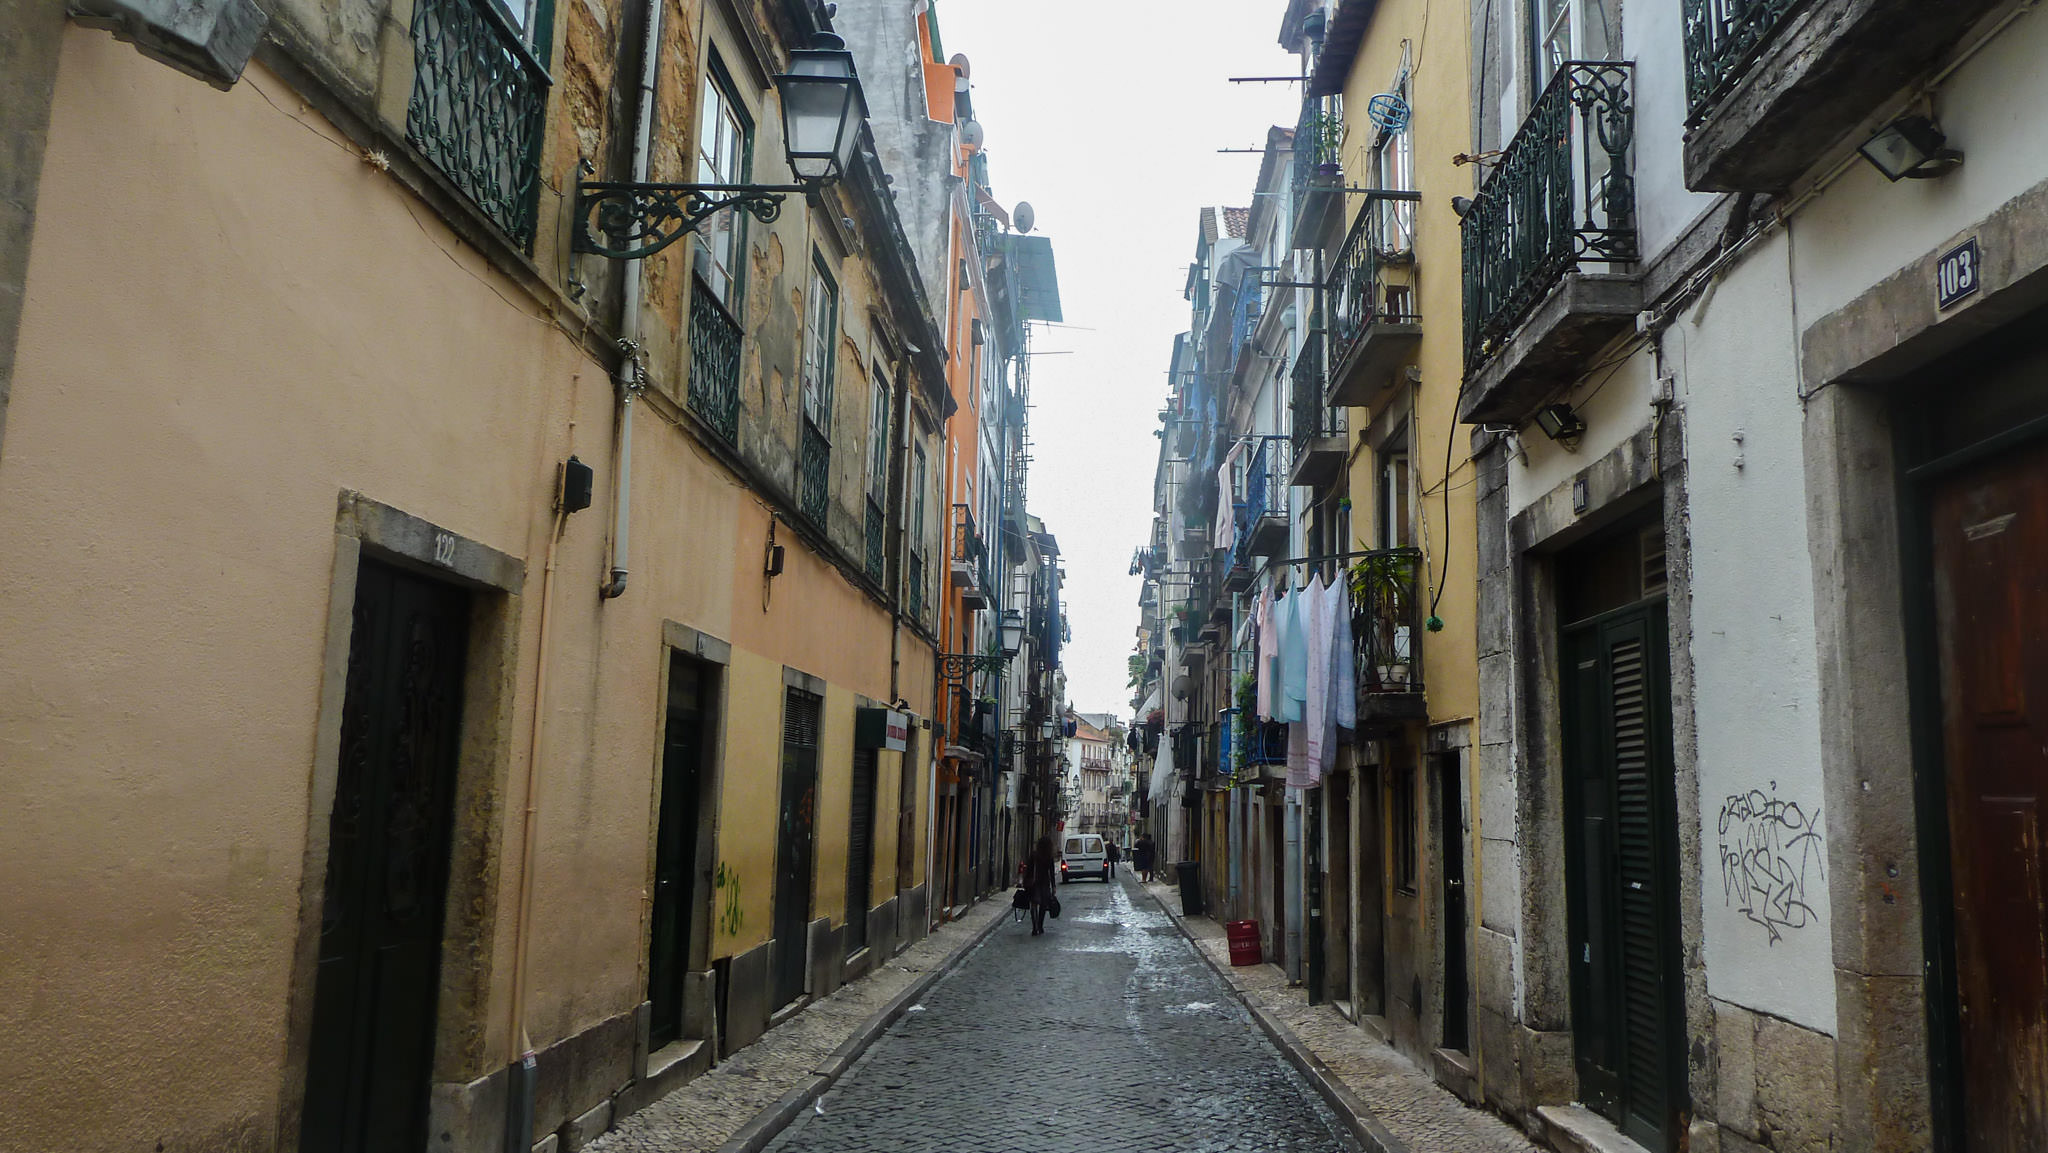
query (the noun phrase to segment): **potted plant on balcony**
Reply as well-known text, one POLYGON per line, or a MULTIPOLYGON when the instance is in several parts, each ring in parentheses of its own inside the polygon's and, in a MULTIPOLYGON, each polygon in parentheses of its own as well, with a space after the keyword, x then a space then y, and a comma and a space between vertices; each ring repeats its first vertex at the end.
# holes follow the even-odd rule
POLYGON ((1347 574, 1354 605, 1354 615, 1363 620, 1363 639, 1370 641, 1374 686, 1406 692, 1410 671, 1410 625, 1417 554, 1403 550, 1386 550, 1366 554, 1350 567, 1347 574))

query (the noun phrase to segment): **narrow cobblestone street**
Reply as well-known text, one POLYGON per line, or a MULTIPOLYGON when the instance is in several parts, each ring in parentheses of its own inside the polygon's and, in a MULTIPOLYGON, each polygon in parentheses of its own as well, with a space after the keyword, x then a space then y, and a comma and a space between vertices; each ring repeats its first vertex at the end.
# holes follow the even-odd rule
POLYGON ((1027 923, 1005 924, 884 1036, 814 1109, 768 1147, 782 1153, 945 1150, 1206 1151, 1331 1151, 1357 1148, 1324 1103, 1285 1061, 1157 905, 1121 880, 1109 885, 1078 883, 1060 887, 1064 915, 1034 939, 1027 923))

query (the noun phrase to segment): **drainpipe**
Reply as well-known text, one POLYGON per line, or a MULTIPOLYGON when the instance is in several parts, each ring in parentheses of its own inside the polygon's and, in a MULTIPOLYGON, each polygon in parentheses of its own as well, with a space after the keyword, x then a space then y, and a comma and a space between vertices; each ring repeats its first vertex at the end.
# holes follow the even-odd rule
MULTIPOLYGON (((641 271, 638 265, 627 261, 622 290, 619 348, 623 354, 614 378, 619 393, 617 458, 610 573, 607 581, 599 587, 602 599, 616 599, 627 589, 628 573, 633 404, 645 387, 640 334, 641 271)), ((638 184, 647 181, 654 113, 655 85, 664 3, 656 0, 649 4, 640 71, 638 103, 630 180, 638 184)))
POLYGON ((517 914, 514 927, 513 980, 508 1034, 512 1071, 506 1146, 508 1153, 520 1153, 531 1145, 533 1095, 537 1081, 536 1057, 525 1021, 529 948, 532 931, 533 875, 536 859, 539 769, 544 728, 553 581, 557 564, 557 552, 567 514, 560 501, 559 480, 555 510, 542 578, 529 753, 525 776, 517 914))
POLYGON ((906 356, 897 362, 895 371, 896 393, 893 401, 896 436, 892 452, 898 477, 894 503, 897 518, 896 577, 892 589, 892 622, 890 684, 890 702, 901 699, 900 671, 901 661, 901 636, 908 585, 907 556, 910 468, 910 359, 906 356))

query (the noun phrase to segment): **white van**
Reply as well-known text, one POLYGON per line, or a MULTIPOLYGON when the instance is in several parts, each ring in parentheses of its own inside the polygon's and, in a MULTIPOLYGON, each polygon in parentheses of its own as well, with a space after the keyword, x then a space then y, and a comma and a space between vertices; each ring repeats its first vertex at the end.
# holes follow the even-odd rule
POLYGON ((1096 834, 1074 834, 1065 836, 1059 862, 1060 880, 1065 882, 1084 877, 1095 877, 1107 883, 1110 878, 1103 837, 1096 834))

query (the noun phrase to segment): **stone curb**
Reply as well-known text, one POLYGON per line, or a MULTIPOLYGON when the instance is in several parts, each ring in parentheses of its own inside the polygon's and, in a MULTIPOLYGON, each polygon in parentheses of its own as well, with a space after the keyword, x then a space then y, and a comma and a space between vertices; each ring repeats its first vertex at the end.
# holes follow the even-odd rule
POLYGON ((1239 988, 1223 965, 1203 949, 1183 918, 1164 897, 1140 883, 1139 887, 1156 902, 1188 940, 1195 951, 1239 1001, 1291 1065, 1305 1077, 1342 1120, 1367 1153, 1411 1153, 1410 1148, 1391 1133, 1349 1087, 1277 1017, 1253 1003, 1243 989, 1239 988))
POLYGON ((1009 921, 1006 894, 998 894, 1005 898, 1003 911, 864 1022, 821 1063, 811 1076, 799 1083, 770 1106, 754 1116, 717 1149, 717 1153, 759 1153, 832 1086, 841 1075, 900 1017, 996 930, 1009 921))

